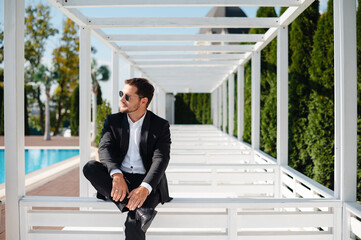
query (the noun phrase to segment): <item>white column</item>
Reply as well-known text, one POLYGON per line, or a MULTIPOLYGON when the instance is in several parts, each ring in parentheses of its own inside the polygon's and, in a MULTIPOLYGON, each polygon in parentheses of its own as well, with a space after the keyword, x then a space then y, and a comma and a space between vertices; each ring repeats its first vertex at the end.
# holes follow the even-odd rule
POLYGON ((280 165, 288 165, 288 26, 283 26, 278 29, 277 42, 277 163, 280 165))
MULTIPOLYGON (((339 155, 335 156, 336 167, 335 171, 339 172, 340 179, 335 179, 335 186, 339 185, 339 196, 342 201, 356 201, 356 197, 357 161, 357 91, 356 38, 356 5, 355 1, 346 1, 334 0, 335 11, 339 12, 334 15, 336 24, 335 29, 335 39, 336 43, 334 46, 335 58, 339 58, 335 67, 335 87, 338 87, 335 98, 337 102, 335 106, 336 119, 339 119, 336 137, 339 148, 339 155)), ((342 239, 346 239, 345 235, 342 239)))
POLYGON ((130 70, 130 78, 134 78, 135 76, 135 71, 133 66, 132 65, 128 66, 130 67, 129 72, 130 70))
POLYGON ((239 141, 243 141, 244 123, 244 65, 239 65, 237 71, 237 127, 238 125, 237 132, 237 137, 239 141))
POLYGON ((166 93, 163 91, 165 90, 159 89, 158 98, 158 115, 163 118, 165 119, 166 117, 166 93))
POLYGON ((222 107, 222 118, 223 116, 222 124, 223 132, 226 132, 227 120, 227 81, 225 80, 222 85, 222 96, 223 100, 222 107))
POLYGON ((6 239, 11 240, 16 239, 20 239, 20 218, 19 199, 25 194, 24 133, 24 0, 5 0, 4 5, 4 78, 4 115, 5 119, 4 123, 5 137, 5 183, 6 205, 6 215, 5 219, 6 229, 6 239))
POLYGON ((157 86, 154 86, 155 89, 153 98, 152 103, 153 101, 152 107, 152 111, 156 114, 158 115, 158 93, 159 91, 157 86))
POLYGON ((252 65, 251 63, 252 69, 252 99, 251 103, 252 107, 252 122, 251 131, 252 131, 251 135, 252 147, 254 149, 259 149, 260 135, 260 85, 261 67, 261 63, 260 52, 253 52, 252 55, 252 65))
POLYGON ((228 123, 229 135, 232 136, 234 135, 234 83, 235 77, 233 73, 229 75, 228 82, 228 102, 229 114, 228 123))
POLYGON ((119 92, 119 55, 117 52, 113 51, 112 54, 112 113, 118 113, 119 111, 119 105, 120 101, 119 92))
POLYGON ((91 43, 90 30, 84 27, 80 27, 80 31, 79 68, 79 87, 80 91, 79 102, 80 106, 79 115, 80 116, 79 123, 79 131, 80 153, 80 165, 79 163, 80 171, 80 196, 83 197, 88 196, 88 182, 83 175, 82 170, 83 166, 90 160, 91 147, 90 134, 90 119, 91 113, 90 109, 91 77, 91 43))
POLYGON ((341 175, 341 143, 341 123, 340 116, 341 118, 340 111, 341 108, 340 103, 340 87, 341 89, 340 82, 340 49, 339 44, 340 46, 340 29, 339 25, 340 15, 340 11, 338 10, 339 4, 338 0, 333 2, 333 5, 338 9, 333 11, 334 17, 334 126, 334 142, 335 140, 334 147, 334 152, 335 156, 334 163, 334 197, 340 199, 341 195, 340 191, 341 175))

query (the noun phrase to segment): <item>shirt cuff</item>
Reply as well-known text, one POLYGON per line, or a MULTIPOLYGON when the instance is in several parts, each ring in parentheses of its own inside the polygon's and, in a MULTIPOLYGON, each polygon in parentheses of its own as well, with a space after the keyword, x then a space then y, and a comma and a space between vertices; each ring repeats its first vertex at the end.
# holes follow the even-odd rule
POLYGON ((149 192, 148 195, 151 193, 152 189, 152 188, 148 183, 144 182, 142 182, 140 186, 142 186, 148 189, 149 192))
POLYGON ((122 174, 121 170, 119 169, 114 169, 110 171, 110 176, 113 177, 113 175, 117 173, 121 173, 122 174))

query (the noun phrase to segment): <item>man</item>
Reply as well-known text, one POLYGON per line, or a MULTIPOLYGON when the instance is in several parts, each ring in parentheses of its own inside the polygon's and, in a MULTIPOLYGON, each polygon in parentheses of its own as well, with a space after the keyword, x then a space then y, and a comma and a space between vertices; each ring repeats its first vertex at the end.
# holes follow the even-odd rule
POLYGON ((145 78, 134 78, 126 80, 123 90, 119 92, 120 96, 120 113, 109 115, 105 121, 98 150, 100 162, 90 161, 84 166, 83 173, 97 191, 97 198, 113 201, 122 213, 129 210, 125 224, 125 232, 126 240, 145 240, 145 233, 156 214, 155 207, 160 203, 171 202, 168 191, 168 186, 165 173, 169 160, 171 140, 170 136, 169 123, 146 109, 153 98, 154 88, 145 78))

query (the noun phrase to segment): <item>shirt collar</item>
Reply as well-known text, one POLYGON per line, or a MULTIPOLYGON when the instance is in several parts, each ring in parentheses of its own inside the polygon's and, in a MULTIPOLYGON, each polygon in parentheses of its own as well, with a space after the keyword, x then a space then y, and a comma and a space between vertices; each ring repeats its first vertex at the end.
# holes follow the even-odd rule
POLYGON ((134 122, 130 119, 129 115, 127 113, 128 122, 130 127, 141 125, 142 125, 145 117, 147 113, 147 110, 145 113, 138 121, 134 122))

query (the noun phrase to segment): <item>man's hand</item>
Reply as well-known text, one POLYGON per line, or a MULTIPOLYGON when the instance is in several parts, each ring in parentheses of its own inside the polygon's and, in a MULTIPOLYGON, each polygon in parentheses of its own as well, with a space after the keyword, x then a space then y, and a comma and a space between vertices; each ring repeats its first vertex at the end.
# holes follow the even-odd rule
POLYGON ((126 207, 130 210, 132 211, 136 209, 141 207, 145 201, 148 195, 149 191, 148 189, 142 186, 141 186, 131 191, 128 197, 129 201, 127 206, 126 207))
POLYGON ((111 196, 112 197, 114 201, 123 201, 126 196, 129 192, 128 187, 126 183, 122 174, 120 173, 116 173, 112 176, 113 178, 111 196))

